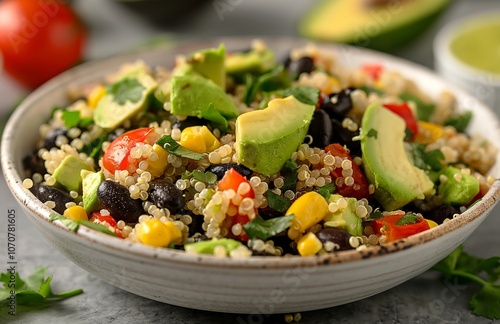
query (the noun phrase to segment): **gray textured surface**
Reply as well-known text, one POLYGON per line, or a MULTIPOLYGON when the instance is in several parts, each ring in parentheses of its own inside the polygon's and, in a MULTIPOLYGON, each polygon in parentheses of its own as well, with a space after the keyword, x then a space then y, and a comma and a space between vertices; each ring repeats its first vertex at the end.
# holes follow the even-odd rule
MULTIPOLYGON (((84 294, 42 309, 19 313, 14 320, 20 323, 245 323, 261 323, 262 317, 212 313, 181 308, 160 303, 134 295, 114 287, 79 268, 53 249, 27 219, 8 192, 2 179, 0 187, 0 268, 4 270, 6 257, 7 227, 6 218, 8 209, 16 209, 17 230, 16 235, 18 266, 20 273, 26 275, 39 265, 49 266, 49 273, 54 275, 53 288, 55 292, 77 288, 84 288, 84 294)), ((151 37, 179 33, 183 38, 194 37, 208 37, 212 35, 253 35, 266 34, 296 36, 296 19, 312 2, 283 0, 277 1, 249 0, 231 2, 239 4, 221 20, 211 3, 199 10, 182 25, 169 29, 163 29, 147 24, 144 19, 119 7, 111 1, 81 0, 74 3, 92 28, 92 36, 87 56, 94 58, 102 57, 137 46, 151 37)), ((302 323, 417 323, 490 323, 491 321, 473 316, 468 309, 468 301, 473 291, 441 280, 437 272, 429 271, 393 289, 364 300, 341 306, 302 314, 302 323)), ((411 45, 397 52, 401 56, 432 68, 432 39, 439 26, 450 20, 472 12, 500 7, 497 0, 468 1, 464 0, 455 2, 437 24, 411 45)), ((488 218, 466 242, 465 247, 468 252, 485 257, 500 254, 500 237, 497 232, 500 227, 500 206, 496 206, 488 218)), ((2 99, 0 110, 3 114, 9 105, 23 92, 0 75, 0 95, 2 99)), ((0 324, 11 320, 4 309, 0 309, 0 324)))

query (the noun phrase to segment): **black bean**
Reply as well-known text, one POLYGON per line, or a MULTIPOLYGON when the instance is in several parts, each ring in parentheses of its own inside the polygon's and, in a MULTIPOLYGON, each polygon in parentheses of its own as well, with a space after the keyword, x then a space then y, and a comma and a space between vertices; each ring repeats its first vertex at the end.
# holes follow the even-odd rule
POLYGON ((211 165, 206 169, 204 170, 213 173, 216 175, 218 180, 222 179, 226 172, 232 168, 240 174, 248 179, 250 178, 253 173, 253 171, 244 166, 240 164, 234 163, 228 163, 224 164, 211 165))
POLYGON ((49 150, 54 147, 57 147, 56 143, 56 139, 60 136, 66 136, 67 134, 67 129, 61 128, 57 128, 48 132, 44 140, 44 148, 48 149, 49 150))
POLYGON ((326 228, 319 231, 316 235, 322 243, 330 242, 334 243, 339 246, 335 246, 334 252, 352 249, 352 247, 349 243, 349 240, 352 235, 342 230, 331 228, 326 228))
POLYGON ((184 206, 185 202, 182 191, 181 191, 173 184, 163 179, 157 179, 149 182, 149 188, 148 192, 149 196, 149 200, 153 202, 157 207, 162 208, 168 208, 171 213, 174 214, 182 210, 184 206))
POLYGON ((66 203, 73 201, 69 194, 62 190, 55 187, 50 186, 41 184, 42 185, 36 185, 31 188, 31 190, 36 197, 43 202, 52 201, 56 204, 53 210, 61 214, 63 214, 66 208, 66 203))
POLYGON ((326 111, 332 119, 343 120, 346 115, 353 107, 351 98, 350 94, 355 88, 345 88, 339 92, 331 94, 328 98, 324 98, 320 106, 320 108, 326 111))
POLYGON ((325 111, 320 109, 316 109, 313 114, 313 117, 309 126, 308 135, 312 136, 313 140, 310 146, 313 147, 325 148, 330 143, 332 136, 332 124, 329 116, 325 111))
POLYGON ((113 217, 117 220, 122 220, 128 223, 134 223, 138 221, 138 217, 144 213, 141 200, 131 198, 129 191, 127 188, 116 182, 111 180, 105 180, 99 185, 97 194, 99 202, 103 207, 108 210, 113 217))
POLYGON ((335 119, 331 119, 332 131, 331 143, 338 143, 347 147, 350 151, 352 155, 360 156, 361 148, 360 141, 353 141, 353 137, 358 136, 359 134, 359 130, 355 131, 351 131, 343 127, 341 122, 335 119))
POLYGON ((312 58, 307 56, 303 56, 305 57, 302 57, 297 60, 287 60, 287 62, 285 62, 286 67, 288 68, 289 74, 292 79, 298 79, 299 75, 303 73, 307 73, 307 74, 311 73, 314 69, 314 62, 312 58))
POLYGON ((23 165, 24 169, 29 171, 31 175, 35 173, 39 173, 43 175, 48 172, 47 171, 44 165, 44 161, 43 159, 39 157, 37 149, 23 159, 23 165))
POLYGON ((442 224, 445 219, 452 219, 454 214, 460 214, 460 213, 459 209, 453 206, 449 205, 441 205, 427 212, 424 212, 425 218, 435 221, 438 224, 442 224))
POLYGON ((188 127, 197 126, 202 126, 207 125, 207 121, 206 120, 195 117, 190 116, 183 120, 177 120, 172 126, 172 128, 179 128, 181 131, 188 127))

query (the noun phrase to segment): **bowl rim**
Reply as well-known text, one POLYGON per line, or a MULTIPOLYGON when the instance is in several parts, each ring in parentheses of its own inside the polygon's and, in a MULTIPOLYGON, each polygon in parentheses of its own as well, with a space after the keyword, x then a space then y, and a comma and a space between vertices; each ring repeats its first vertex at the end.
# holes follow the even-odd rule
POLYGON ((350 250, 317 256, 265 257, 254 256, 244 259, 220 258, 210 255, 190 254, 183 251, 149 246, 133 242, 125 242, 121 239, 81 226, 75 234, 59 221, 49 222, 49 216, 54 212, 42 203, 28 190, 22 186, 23 179, 15 168, 16 162, 13 158, 13 148, 9 141, 15 133, 17 123, 21 122, 24 114, 38 99, 57 88, 61 88, 61 84, 67 84, 74 76, 81 77, 86 70, 98 69, 117 60, 131 61, 148 53, 170 51, 174 54, 181 49, 191 48, 196 49, 208 44, 212 45, 220 42, 229 43, 248 42, 258 37, 268 44, 278 41, 290 43, 293 47, 311 43, 336 53, 343 48, 349 50, 360 51, 374 59, 380 59, 384 62, 393 62, 410 70, 417 70, 428 78, 439 81, 455 94, 460 94, 475 104, 490 119, 500 125, 497 117, 482 103, 464 91, 450 84, 429 69, 412 62, 384 53, 348 45, 306 40, 302 38, 267 36, 249 36, 247 37, 222 37, 198 40, 194 39, 179 41, 160 48, 141 50, 130 53, 114 55, 107 58, 88 62, 71 69, 50 80, 25 98, 8 120, 2 136, 0 156, 4 176, 10 190, 20 205, 24 205, 29 212, 27 214, 31 221, 48 222, 47 226, 53 226, 56 234, 71 233, 75 240, 85 240, 87 244, 98 244, 104 248, 113 250, 116 252, 132 254, 139 257, 156 259, 161 261, 214 267, 256 269, 277 269, 301 267, 324 266, 361 261, 365 259, 397 252, 434 240, 458 229, 479 218, 489 211, 500 198, 500 178, 496 181, 480 202, 473 205, 458 217, 450 220, 439 226, 401 240, 387 243, 381 246, 372 246, 356 250, 350 250))
POLYGON ((453 70, 455 74, 472 81, 485 80, 492 86, 500 87, 500 74, 498 73, 491 72, 475 67, 464 62, 457 57, 452 53, 450 45, 452 40, 467 26, 474 26, 484 24, 496 19, 497 23, 500 16, 500 10, 493 10, 467 15, 461 18, 448 23, 438 31, 432 45, 436 62, 453 70))

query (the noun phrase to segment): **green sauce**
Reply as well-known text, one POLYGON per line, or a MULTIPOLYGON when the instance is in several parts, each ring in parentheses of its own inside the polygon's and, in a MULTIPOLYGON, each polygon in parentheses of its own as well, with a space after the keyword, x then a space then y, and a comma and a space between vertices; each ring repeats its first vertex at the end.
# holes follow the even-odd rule
POLYGON ((457 58, 466 64, 482 70, 500 75, 500 16, 498 17, 479 20, 474 21, 467 24, 458 30, 451 42, 451 51, 457 58))

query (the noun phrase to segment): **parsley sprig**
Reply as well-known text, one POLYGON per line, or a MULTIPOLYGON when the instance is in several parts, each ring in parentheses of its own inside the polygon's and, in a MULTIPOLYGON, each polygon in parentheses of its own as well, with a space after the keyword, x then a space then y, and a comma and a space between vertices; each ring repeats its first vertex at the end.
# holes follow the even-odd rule
POLYGON ((473 295, 469 303, 471 310, 474 315, 486 317, 490 319, 500 319, 500 257, 493 257, 486 259, 478 258, 468 254, 463 251, 463 246, 460 246, 448 256, 432 268, 441 272, 447 280, 464 279, 469 282, 481 286, 480 290, 473 295))

